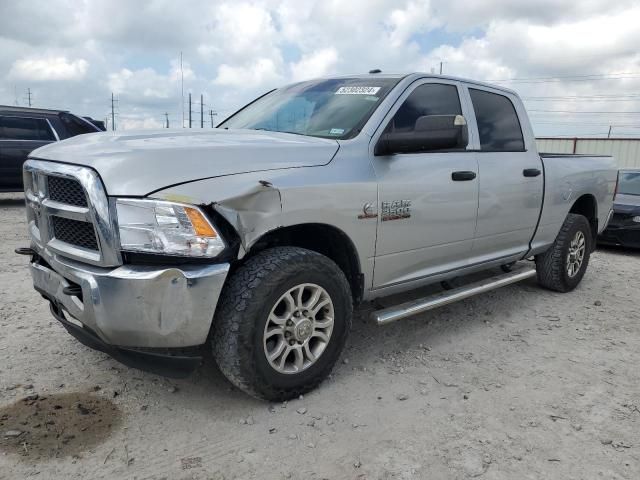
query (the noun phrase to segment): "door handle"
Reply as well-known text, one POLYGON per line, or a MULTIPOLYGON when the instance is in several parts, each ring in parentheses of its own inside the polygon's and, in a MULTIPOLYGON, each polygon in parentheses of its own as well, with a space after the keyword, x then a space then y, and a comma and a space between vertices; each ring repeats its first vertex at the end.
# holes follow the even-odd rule
POLYGON ((541 170, 536 168, 529 168, 523 170, 523 175, 526 177, 536 177, 540 175, 541 174, 541 170))
POLYGON ((476 173, 472 171, 458 171, 456 172, 452 172, 451 176, 453 181, 468 181, 472 180, 476 178, 476 173))

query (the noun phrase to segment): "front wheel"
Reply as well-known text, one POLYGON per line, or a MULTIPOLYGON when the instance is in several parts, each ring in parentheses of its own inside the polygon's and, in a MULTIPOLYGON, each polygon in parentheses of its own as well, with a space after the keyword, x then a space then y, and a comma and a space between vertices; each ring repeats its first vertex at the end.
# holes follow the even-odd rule
POLYGON ((546 288, 561 292, 567 292, 573 290, 581 281, 586 271, 589 261, 592 248, 592 237, 590 224, 584 216, 569 213, 553 245, 545 252, 535 257, 537 271, 538 283, 546 288))
POLYGON ((295 247, 279 247, 266 250, 251 258, 232 275, 224 289, 214 323, 212 342, 214 356, 222 372, 233 384, 253 396, 274 401, 289 399, 315 388, 330 372, 341 352, 351 326, 352 300, 349 284, 344 274, 333 261, 315 252, 295 247))

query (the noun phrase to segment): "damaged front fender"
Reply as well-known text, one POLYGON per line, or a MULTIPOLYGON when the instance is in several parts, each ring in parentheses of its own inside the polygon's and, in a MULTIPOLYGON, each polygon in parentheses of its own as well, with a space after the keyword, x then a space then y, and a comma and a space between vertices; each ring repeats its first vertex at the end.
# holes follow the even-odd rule
POLYGON ((165 200, 210 206, 234 227, 240 239, 242 250, 247 251, 257 239, 266 233, 282 226, 282 203, 281 192, 272 178, 265 179, 265 172, 253 173, 213 178, 176 186, 154 193, 153 197, 165 200))
POLYGON ((278 212, 278 217, 282 213, 282 204, 280 191, 272 186, 266 186, 261 183, 236 196, 218 202, 214 202, 212 206, 219 213, 233 226, 240 237, 243 248, 247 250, 258 238, 268 231, 281 226, 281 222, 273 226, 274 212, 278 212))

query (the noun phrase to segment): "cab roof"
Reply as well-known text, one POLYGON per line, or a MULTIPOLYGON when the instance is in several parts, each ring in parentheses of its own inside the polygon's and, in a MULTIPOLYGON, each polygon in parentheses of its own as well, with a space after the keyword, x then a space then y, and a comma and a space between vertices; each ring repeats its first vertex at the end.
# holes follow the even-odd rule
POLYGON ((0 105, 0 112, 5 113, 19 113, 42 114, 53 114, 66 113, 69 111, 65 110, 45 109, 41 108, 25 107, 16 106, 0 105))
POLYGON ((407 80, 409 83, 420 78, 428 78, 441 79, 469 84, 501 91, 515 95, 518 95, 514 90, 501 86, 489 83, 461 77, 431 73, 418 72, 404 73, 368 73, 321 77, 326 79, 335 78, 358 78, 365 79, 382 78, 403 80, 407 80))

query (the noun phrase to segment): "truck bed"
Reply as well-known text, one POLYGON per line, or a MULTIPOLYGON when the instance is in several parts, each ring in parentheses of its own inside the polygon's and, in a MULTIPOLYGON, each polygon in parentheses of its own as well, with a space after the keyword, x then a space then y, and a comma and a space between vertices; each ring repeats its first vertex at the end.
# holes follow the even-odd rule
POLYGON ((598 233, 604 229, 613 205, 613 199, 618 169, 612 156, 576 154, 559 154, 541 153, 540 157, 542 161, 545 180, 545 187, 543 205, 539 225, 531 245, 533 253, 544 248, 553 242, 567 214, 567 205, 572 205, 583 197, 587 199, 592 198, 597 204, 598 233))

